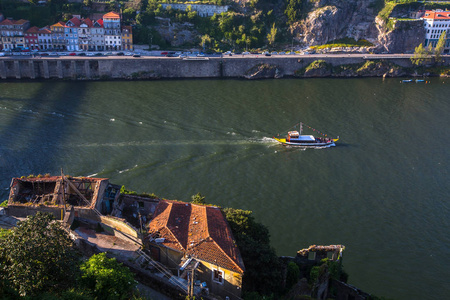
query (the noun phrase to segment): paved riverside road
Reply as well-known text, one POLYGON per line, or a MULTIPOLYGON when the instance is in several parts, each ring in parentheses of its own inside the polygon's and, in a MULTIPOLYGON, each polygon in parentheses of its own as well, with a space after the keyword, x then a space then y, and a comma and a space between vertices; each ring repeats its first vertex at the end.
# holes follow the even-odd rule
MULTIPOLYGON (((325 58, 347 58, 351 57, 355 58, 376 59, 410 58, 414 54, 350 54, 340 53, 338 54, 299 54, 291 55, 287 54, 283 55, 274 55, 268 56, 261 54, 248 54, 244 55, 240 54, 216 56, 188 57, 188 59, 240 59, 245 58, 249 59, 258 58, 266 58, 270 59, 285 58, 314 58, 318 59, 325 58)), ((151 55, 141 55, 140 57, 111 55, 105 56, 44 56, 34 55, 36 56, 26 55, 0 56, 0 60, 17 60, 38 59, 59 60, 57 59, 66 60, 83 60, 126 59, 136 60, 143 59, 158 59, 179 60, 184 58, 176 57, 171 57, 151 55)), ((450 57, 449 55, 443 55, 443 57, 450 57)))

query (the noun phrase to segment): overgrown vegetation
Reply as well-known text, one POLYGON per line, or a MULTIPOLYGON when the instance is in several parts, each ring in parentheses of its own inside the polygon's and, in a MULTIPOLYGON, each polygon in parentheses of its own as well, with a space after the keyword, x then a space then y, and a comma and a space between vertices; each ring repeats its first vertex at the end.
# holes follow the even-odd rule
POLYGON ((133 295, 132 291, 135 284, 134 277, 130 270, 112 259, 107 258, 104 253, 96 255, 83 262, 80 255, 74 250, 72 241, 59 222, 55 221, 52 215, 38 212, 35 216, 30 216, 25 220, 18 223, 16 227, 10 230, 0 229, 0 298, 5 299, 100 299, 141 299, 133 295))

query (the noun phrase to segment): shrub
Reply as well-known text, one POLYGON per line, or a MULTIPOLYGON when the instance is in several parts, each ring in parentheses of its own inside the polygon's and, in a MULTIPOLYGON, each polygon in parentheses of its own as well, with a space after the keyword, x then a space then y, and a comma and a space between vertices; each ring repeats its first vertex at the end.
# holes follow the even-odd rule
POLYGON ((89 260, 83 263, 80 268, 82 273, 81 280, 82 285, 93 291, 97 300, 108 299, 126 299, 130 297, 135 283, 133 273, 128 268, 117 262, 115 258, 108 258, 105 253, 101 253, 92 256, 89 260))

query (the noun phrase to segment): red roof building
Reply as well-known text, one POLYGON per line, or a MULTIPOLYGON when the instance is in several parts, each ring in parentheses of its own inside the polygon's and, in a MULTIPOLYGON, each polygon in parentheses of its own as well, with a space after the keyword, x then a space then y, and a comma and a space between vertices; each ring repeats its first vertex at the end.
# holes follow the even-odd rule
POLYGON ((39 50, 39 44, 38 40, 39 28, 35 26, 34 26, 30 28, 25 32, 25 41, 26 47, 27 47, 31 50, 39 50))
POLYGON ((436 47, 437 43, 439 39, 442 34, 446 34, 446 41, 444 49, 444 53, 448 53, 450 46, 450 11, 436 10, 427 10, 422 18, 424 20, 424 24, 426 31, 425 46, 429 46, 436 47))
POLYGON ((225 297, 240 294, 241 279, 245 269, 239 250, 236 245, 230 228, 222 212, 219 208, 175 201, 161 200, 157 206, 154 215, 148 226, 150 239, 149 244, 153 258, 173 268, 179 268, 180 264, 189 258, 201 262, 197 276, 200 280, 208 283, 208 287, 212 293, 225 297))

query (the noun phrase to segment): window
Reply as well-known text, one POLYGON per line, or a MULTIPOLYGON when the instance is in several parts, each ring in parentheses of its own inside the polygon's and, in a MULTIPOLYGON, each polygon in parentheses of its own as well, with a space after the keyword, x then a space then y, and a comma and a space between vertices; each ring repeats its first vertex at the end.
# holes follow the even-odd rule
POLYGON ((218 283, 223 284, 223 278, 224 272, 220 270, 214 269, 213 270, 213 281, 218 283))

